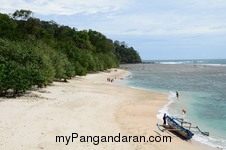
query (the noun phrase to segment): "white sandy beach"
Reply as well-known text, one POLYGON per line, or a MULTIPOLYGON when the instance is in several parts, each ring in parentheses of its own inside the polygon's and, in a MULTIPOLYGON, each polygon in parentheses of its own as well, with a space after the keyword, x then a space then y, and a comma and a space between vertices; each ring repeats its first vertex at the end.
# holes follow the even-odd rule
POLYGON ((29 94, 15 99, 0 98, 0 150, 32 150, 39 149, 52 150, 59 149, 66 150, 77 149, 81 150, 96 149, 110 150, 115 149, 143 150, 147 149, 168 150, 185 150, 212 149, 193 140, 185 141, 170 133, 160 132, 156 127, 156 123, 163 123, 155 117, 163 105, 167 103, 167 99, 168 95, 159 93, 142 90, 116 85, 107 81, 107 78, 120 78, 126 75, 128 71, 117 69, 117 71, 105 72, 94 74, 90 74, 84 77, 78 77, 71 79, 68 83, 58 82, 54 82, 52 86, 49 86, 38 91, 33 91, 29 94), (73 133, 76 133, 80 136, 117 136, 119 133, 124 136, 129 135, 147 136, 168 135, 172 136, 172 141, 167 143, 161 142, 145 143, 127 142, 116 142, 104 143, 100 142, 98 145, 94 145, 93 142, 79 142, 78 138, 72 142, 70 141, 67 146, 65 142, 56 142, 56 136, 69 136, 73 133))

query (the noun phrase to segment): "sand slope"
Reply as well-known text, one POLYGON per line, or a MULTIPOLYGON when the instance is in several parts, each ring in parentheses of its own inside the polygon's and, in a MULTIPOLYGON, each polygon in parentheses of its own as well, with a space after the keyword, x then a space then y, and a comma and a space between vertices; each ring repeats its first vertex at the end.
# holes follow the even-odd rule
POLYGON ((124 76, 129 72, 117 69, 117 71, 105 72, 94 74, 90 74, 85 77, 78 77, 74 78, 67 83, 54 82, 53 85, 38 91, 33 91, 29 94, 19 98, 13 99, 0 98, 0 150, 22 150, 45 149, 49 150, 62 149, 68 150, 75 149, 83 150, 88 149, 131 149, 157 149, 161 150, 166 149, 206 149, 203 145, 195 144, 193 140, 186 142, 172 135, 172 143, 136 143, 132 142, 128 143, 119 142, 109 143, 99 143, 99 145, 95 145, 91 142, 87 143, 82 143, 76 140, 72 143, 71 141, 66 145, 66 141, 56 143, 56 136, 69 136, 73 133, 78 133, 78 135, 90 136, 115 136, 119 134, 124 135, 143 135, 147 136, 163 135, 170 135, 166 133, 161 133, 155 126, 157 122, 161 124, 161 121, 156 119, 156 115, 158 111, 167 101, 167 95, 153 92, 140 90, 116 85, 106 81, 108 77, 112 78, 124 76))

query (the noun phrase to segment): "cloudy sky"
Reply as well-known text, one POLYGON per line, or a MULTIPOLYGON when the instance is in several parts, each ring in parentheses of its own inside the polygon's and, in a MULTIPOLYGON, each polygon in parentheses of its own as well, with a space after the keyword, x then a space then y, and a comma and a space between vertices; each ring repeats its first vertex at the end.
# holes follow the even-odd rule
POLYGON ((130 46, 134 47, 139 53, 144 60, 153 59, 193 59, 226 58, 226 0, 65 0, 67 1, 59 0, 1 0, 0 9, 0 13, 10 13, 20 9, 28 9, 34 12, 34 16, 43 20, 53 20, 62 25, 66 25, 77 28, 78 30, 89 29, 97 30, 113 40, 125 41, 130 46))

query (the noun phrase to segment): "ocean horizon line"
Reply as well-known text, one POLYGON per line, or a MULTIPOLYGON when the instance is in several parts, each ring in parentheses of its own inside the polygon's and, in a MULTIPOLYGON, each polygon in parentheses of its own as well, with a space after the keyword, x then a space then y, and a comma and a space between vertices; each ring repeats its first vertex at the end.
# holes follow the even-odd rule
POLYGON ((222 66, 226 65, 226 59, 177 59, 173 60, 173 59, 171 60, 142 60, 143 63, 158 64, 185 64, 200 65, 207 65, 218 66, 222 66))

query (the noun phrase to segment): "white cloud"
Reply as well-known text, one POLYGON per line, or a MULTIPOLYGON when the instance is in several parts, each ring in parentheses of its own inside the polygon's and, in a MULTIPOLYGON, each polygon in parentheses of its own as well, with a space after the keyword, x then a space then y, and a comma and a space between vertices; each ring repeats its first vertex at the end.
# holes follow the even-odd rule
POLYGON ((65 0, 67 1, 59 0, 22 0, 18 1, 14 0, 8 1, 10 0, 1 0, 0 11, 5 13, 9 13, 19 9, 28 9, 43 15, 55 14, 60 15, 70 15, 80 13, 92 14, 100 12, 109 12, 116 11, 125 6, 127 6, 124 4, 128 1, 126 0, 114 0, 114 2, 110 0, 65 0))
POLYGON ((194 6, 200 8, 207 8, 205 9, 214 8, 222 8, 226 7, 226 1, 224 0, 181 0, 182 3, 184 3, 189 6, 194 7, 194 6))
POLYGON ((90 28, 93 28, 109 35, 113 34, 116 35, 129 35, 127 36, 147 35, 154 36, 159 35, 163 36, 182 35, 195 35, 200 34, 198 35, 209 34, 221 34, 226 33, 226 21, 222 20, 214 16, 210 15, 203 16, 202 14, 180 14, 172 12, 167 12, 158 14, 149 13, 151 14, 135 13, 123 15, 116 15, 109 19, 93 22, 89 24, 90 28))
MULTIPOLYGON (((62 15, 69 15, 80 14, 81 18, 77 17, 75 20, 72 16, 67 23, 76 25, 73 26, 80 29, 94 29, 109 35, 126 35, 130 36, 143 35, 153 35, 151 36, 160 35, 164 36, 177 35, 182 35, 211 34, 226 33, 226 21, 225 17, 226 9, 226 0, 170 0, 172 1, 164 0, 152 1, 140 0, 141 1, 133 0, 91 0, 69 0, 65 1, 59 0, 40 0, 36 1, 32 0, 23 0, 17 1, 1 0, 0 11, 9 13, 14 11, 17 9, 30 9, 37 14, 47 15, 52 14, 56 15, 55 17, 60 24, 65 24, 61 21, 62 15), (81 21, 85 20, 85 22, 81 21)), ((54 20, 54 18, 50 18, 49 20, 54 20)))
MULTIPOLYGON (((113 0, 49 0, 1 0, 0 5, 0 13, 10 13, 20 9, 28 9, 34 12, 36 17, 40 18, 42 20, 53 20, 62 25, 67 25, 80 29, 91 29, 96 30, 104 34, 110 38, 114 36, 114 40, 120 40, 128 42, 132 46, 138 49, 142 49, 147 51, 152 50, 158 52, 157 50, 180 49, 186 48, 194 49, 194 54, 197 55, 196 51, 202 49, 212 49, 215 53, 216 46, 222 50, 222 53, 225 52, 226 18, 226 0, 113 0)), ((144 56, 148 58, 147 52, 144 56)), ((201 54, 205 54, 204 50, 201 54)))

